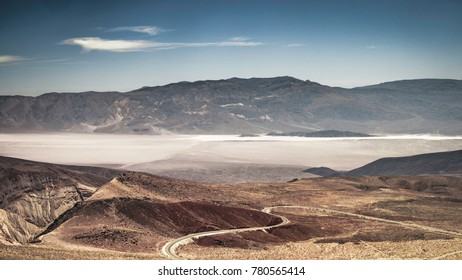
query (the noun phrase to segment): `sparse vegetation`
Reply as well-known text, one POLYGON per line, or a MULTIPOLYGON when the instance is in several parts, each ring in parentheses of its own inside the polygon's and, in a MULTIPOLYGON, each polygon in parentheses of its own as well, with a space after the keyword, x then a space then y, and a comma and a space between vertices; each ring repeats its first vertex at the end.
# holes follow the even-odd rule
POLYGON ((138 254, 112 251, 94 250, 88 250, 70 249, 30 245, 28 246, 21 246, 1 245, 0 243, 0 259, 7 260, 127 260, 150 259, 161 259, 162 257, 157 254, 138 254))
POLYGON ((312 260, 347 260, 358 259, 362 260, 367 259, 396 259, 400 260, 407 259, 451 259, 458 260, 462 259, 462 239, 456 239, 454 240, 421 240, 394 242, 368 242, 362 241, 358 243, 348 242, 343 244, 335 243, 316 243, 312 241, 296 242, 291 242, 280 245, 249 248, 244 249, 240 248, 232 248, 216 247, 212 250, 208 247, 199 246, 195 244, 183 246, 180 250, 181 256, 190 259, 236 259, 257 260, 278 259, 285 260, 289 259, 312 260))

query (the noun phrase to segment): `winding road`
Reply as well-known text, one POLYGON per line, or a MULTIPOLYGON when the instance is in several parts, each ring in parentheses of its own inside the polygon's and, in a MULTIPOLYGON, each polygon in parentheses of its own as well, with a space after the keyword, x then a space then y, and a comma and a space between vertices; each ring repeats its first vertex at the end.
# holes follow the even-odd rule
MULTIPOLYGON (((289 219, 281 215, 271 214, 277 217, 281 218, 281 223, 275 225, 269 226, 221 230, 202 232, 190 234, 168 242, 162 247, 162 254, 172 259, 183 260, 176 252, 179 246, 188 244, 194 242, 194 240, 203 237, 231 233, 235 233, 255 231, 263 231, 287 225, 291 223, 289 219)), ((381 218, 370 216, 323 208, 308 206, 274 206, 272 207, 267 207, 261 210, 262 212, 270 214, 274 209, 283 208, 293 208, 304 209, 336 215, 353 217, 403 226, 403 227, 414 228, 438 234, 462 237, 462 233, 460 232, 452 231, 410 223, 397 221, 381 218)))
MULTIPOLYGON (((282 221, 278 224, 270 226, 257 227, 245 228, 233 229, 210 231, 190 234, 168 242, 164 245, 162 249, 162 253, 166 256, 170 258, 179 260, 184 259, 177 255, 176 250, 180 245, 185 245, 191 243, 196 239, 203 237, 231 233, 236 233, 254 231, 265 231, 274 228, 280 227, 289 224, 290 222, 286 217, 278 215, 272 214, 275 216, 281 218, 282 221)), ((266 213, 270 213, 265 211, 266 207, 265 209, 261 210, 266 213)))

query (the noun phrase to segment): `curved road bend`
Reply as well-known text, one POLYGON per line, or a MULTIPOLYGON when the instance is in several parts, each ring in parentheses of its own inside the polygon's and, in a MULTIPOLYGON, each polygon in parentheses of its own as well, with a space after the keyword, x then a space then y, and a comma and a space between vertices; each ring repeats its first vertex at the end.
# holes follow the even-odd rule
MULTIPOLYGON (((178 260, 184 259, 177 255, 176 250, 180 245, 185 245, 191 243, 196 239, 203 237, 230 233, 234 233, 254 231, 264 231, 275 228, 283 226, 289 224, 290 222, 286 217, 278 215, 273 214, 273 215, 282 219, 281 223, 275 225, 269 226, 257 227, 245 228, 233 229, 221 230, 202 232, 190 234, 168 242, 162 247, 162 254, 170 258, 178 260)), ((269 212, 263 211, 267 208, 261 210, 266 213, 271 213, 269 212)))
MULTIPOLYGON (((291 222, 285 217, 280 215, 272 214, 282 219, 282 222, 276 225, 260 227, 221 230, 213 231, 201 232, 187 235, 168 242, 162 247, 162 253, 166 256, 170 258, 179 260, 184 259, 177 255, 176 250, 180 245, 185 245, 191 243, 196 239, 203 237, 231 233, 237 233, 242 232, 257 231, 261 230, 265 231, 274 228, 280 227, 288 224, 291 222)), ((352 213, 324 208, 308 206, 275 206, 271 207, 266 207, 260 211, 270 214, 273 209, 282 208, 300 208, 315 211, 338 215, 348 216, 398 225, 410 228, 415 228, 434 233, 457 236, 462 237, 462 233, 426 226, 416 224, 397 221, 381 218, 352 213)))

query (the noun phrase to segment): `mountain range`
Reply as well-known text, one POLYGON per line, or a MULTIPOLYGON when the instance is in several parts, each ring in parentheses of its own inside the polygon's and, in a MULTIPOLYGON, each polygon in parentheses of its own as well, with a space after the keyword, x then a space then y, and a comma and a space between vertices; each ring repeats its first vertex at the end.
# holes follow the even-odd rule
POLYGON ((145 87, 128 92, 47 93, 36 97, 16 96, 0 96, 0 129, 5 132, 14 132, 55 131, 156 134, 177 133, 197 134, 206 133, 220 134, 231 133, 257 133, 332 130, 347 130, 365 133, 440 133, 452 135, 462 133, 462 80, 434 79, 405 80, 349 89, 328 86, 288 77, 246 79, 234 78, 223 80, 188 82, 181 82, 163 86, 145 87))

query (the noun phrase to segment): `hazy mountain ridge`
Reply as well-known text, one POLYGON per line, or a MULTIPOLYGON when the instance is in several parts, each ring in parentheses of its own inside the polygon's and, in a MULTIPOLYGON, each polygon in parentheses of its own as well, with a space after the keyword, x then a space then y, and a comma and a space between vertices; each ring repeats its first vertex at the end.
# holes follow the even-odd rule
POLYGON ((302 171, 308 173, 309 173, 324 177, 337 176, 342 173, 339 171, 337 171, 327 167, 315 167, 313 168, 309 168, 302 171))
POLYGON ((457 150, 455 151, 430 153, 399 157, 393 157, 381 158, 355 169, 348 171, 338 171, 325 167, 321 167, 309 168, 303 171, 304 172, 326 177, 331 177, 346 176, 350 177, 363 176, 403 176, 426 175, 458 175, 462 174, 462 150, 457 150))
POLYGON ((322 131, 308 132, 297 132, 275 133, 269 133, 266 135, 273 136, 287 136, 308 137, 372 137, 372 135, 367 134, 348 131, 328 130, 320 130, 322 131))
POLYGON ((356 169, 344 173, 341 175, 350 176, 362 176, 366 175, 371 176, 377 175, 382 176, 418 175, 427 174, 462 174, 462 150, 456 151, 432 153, 403 157, 383 158, 375 161, 356 169))
POLYGON ((37 97, 7 96, 0 96, 0 127, 5 131, 44 131, 107 132, 130 133, 252 133, 326 130, 339 129, 370 133, 416 133, 420 132, 453 134, 462 133, 462 80, 436 80, 432 79, 390 82, 382 84, 351 89, 334 88, 309 81, 304 81, 289 77, 233 79, 210 81, 184 82, 154 87, 144 87, 127 93, 113 92, 49 93, 37 97))

